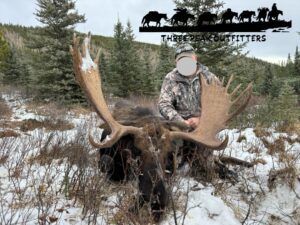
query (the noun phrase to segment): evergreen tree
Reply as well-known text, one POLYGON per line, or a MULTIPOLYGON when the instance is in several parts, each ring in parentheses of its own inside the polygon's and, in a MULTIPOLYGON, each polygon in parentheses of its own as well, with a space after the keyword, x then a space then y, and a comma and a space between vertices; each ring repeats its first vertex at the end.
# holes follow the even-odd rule
POLYGON ((152 95, 155 94, 154 77, 153 68, 151 62, 150 48, 145 48, 144 53, 144 61, 143 59, 144 64, 143 73, 144 77, 143 82, 143 87, 142 94, 148 95, 152 95))
POLYGON ((68 103, 78 102, 83 100, 81 91, 75 81, 73 73, 73 68, 69 48, 74 30, 74 26, 78 23, 86 21, 83 15, 79 15, 75 8, 75 2, 71 0, 37 0, 37 5, 39 8, 35 14, 40 22, 46 26, 38 29, 38 36, 35 37, 31 43, 30 47, 35 50, 37 62, 33 65, 36 73, 35 84, 41 98, 48 98, 68 103))
POLYGON ((17 58, 16 48, 12 48, 10 53, 6 60, 5 59, 6 68, 3 73, 4 73, 3 79, 3 83, 6 84, 20 84, 20 79, 22 75, 22 67, 17 58))
POLYGON ((134 42, 135 38, 133 32, 132 27, 129 21, 128 20, 127 25, 125 31, 124 30, 125 36, 125 56, 124 69, 125 71, 124 78, 127 84, 127 86, 129 94, 133 94, 137 93, 140 94, 143 92, 144 82, 144 71, 142 71, 141 53, 138 50, 134 42))
POLYGON ((124 47, 125 37, 124 30, 123 26, 119 20, 118 21, 114 28, 114 38, 115 40, 111 53, 110 67, 111 75, 108 79, 110 85, 112 89, 111 90, 112 93, 118 96, 127 96, 128 94, 128 89, 127 91, 126 86, 124 83, 123 76, 124 70, 123 65, 125 58, 124 53, 125 49, 124 47))
POLYGON ((290 53, 288 53, 287 64, 292 64, 291 56, 290 53))
POLYGON ((156 91, 160 91, 161 86, 165 76, 166 76, 167 73, 171 72, 171 71, 175 66, 175 64, 174 53, 172 49, 168 44, 167 42, 162 42, 160 46, 158 66, 157 66, 155 74, 154 84, 156 91))
POLYGON ((300 54, 298 50, 298 45, 296 48, 294 63, 294 74, 292 82, 293 82, 293 86, 296 92, 296 93, 300 94, 300 54))
POLYGON ((269 95, 271 92, 272 86, 274 79, 274 75, 272 71, 271 66, 269 65, 266 70, 264 80, 262 84, 262 88, 261 93, 265 95, 269 95))
POLYGON ((294 70, 295 76, 300 76, 300 56, 298 48, 298 47, 297 45, 295 53, 294 66, 294 70))
POLYGON ((0 30, 0 80, 4 79, 3 78, 3 74, 7 68, 7 60, 11 55, 10 47, 8 43, 5 39, 2 32, 0 30))
POLYGON ((99 58, 99 68, 101 76, 102 86, 103 91, 106 93, 109 88, 108 77, 109 75, 107 58, 104 53, 103 51, 102 51, 99 58))
POLYGON ((111 54, 110 66, 111 74, 110 78, 108 79, 110 84, 112 87, 112 93, 120 97, 127 97, 131 94, 136 93, 141 93, 143 86, 143 80, 141 68, 142 67, 141 62, 140 55, 134 43, 134 37, 132 29, 130 23, 128 22, 125 31, 120 21, 118 21, 114 29, 114 34, 115 42, 111 54))
POLYGON ((297 105, 297 97, 294 90, 288 83, 289 82, 285 82, 280 91, 279 95, 274 104, 274 113, 276 117, 277 121, 280 121, 284 123, 288 123, 295 122, 298 118, 299 120, 300 111, 298 106, 297 105))

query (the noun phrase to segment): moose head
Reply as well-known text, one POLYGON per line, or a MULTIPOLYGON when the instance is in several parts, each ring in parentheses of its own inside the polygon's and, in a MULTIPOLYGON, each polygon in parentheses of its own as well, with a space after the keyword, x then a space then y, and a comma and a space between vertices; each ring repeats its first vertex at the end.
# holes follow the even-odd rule
POLYGON ((246 106, 251 96, 252 88, 251 84, 233 100, 232 99, 236 94, 241 85, 237 86, 232 93, 228 93, 229 86, 233 78, 231 77, 224 88, 224 79, 221 83, 215 80, 210 83, 202 76, 200 76, 201 86, 201 102, 202 110, 199 124, 193 131, 181 130, 171 130, 162 125, 158 119, 145 121, 144 124, 137 125, 133 122, 134 125, 126 125, 122 124, 114 118, 109 110, 104 98, 101 85, 101 77, 98 66, 99 50, 95 61, 92 60, 89 50, 91 35, 89 34, 84 40, 80 51, 80 39, 74 35, 73 42, 73 46, 71 46, 71 52, 73 59, 75 78, 82 89, 98 115, 108 126, 111 132, 103 141, 97 142, 90 134, 89 139, 92 146, 96 148, 110 148, 119 140, 124 136, 131 135, 134 140, 134 146, 141 151, 141 174, 139 177, 139 191, 140 193, 139 204, 143 204, 144 201, 151 202, 153 218, 158 221, 168 201, 168 195, 164 180, 167 155, 173 150, 171 146, 172 141, 178 139, 186 140, 198 144, 202 145, 211 150, 219 150, 223 149, 227 146, 228 136, 221 140, 217 137, 218 133, 226 128, 227 122, 242 111, 246 106))

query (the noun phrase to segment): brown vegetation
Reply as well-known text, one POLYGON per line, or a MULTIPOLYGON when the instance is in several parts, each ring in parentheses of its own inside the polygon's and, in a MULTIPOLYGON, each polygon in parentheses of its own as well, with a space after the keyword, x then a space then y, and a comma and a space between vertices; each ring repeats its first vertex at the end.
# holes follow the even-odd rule
POLYGON ((24 132, 31 131, 38 128, 44 128, 49 131, 53 131, 57 130, 61 131, 73 129, 74 127, 74 125, 64 120, 57 119, 57 120, 46 119, 42 121, 39 121, 35 119, 27 119, 29 120, 24 120, 21 125, 20 130, 24 132))
POLYGON ((6 103, 3 98, 0 97, 0 119, 7 119, 11 117, 12 113, 11 109, 9 107, 6 103))
POLYGON ((7 130, 3 131, 0 131, 0 138, 9 137, 16 137, 20 136, 20 134, 12 130, 7 130))

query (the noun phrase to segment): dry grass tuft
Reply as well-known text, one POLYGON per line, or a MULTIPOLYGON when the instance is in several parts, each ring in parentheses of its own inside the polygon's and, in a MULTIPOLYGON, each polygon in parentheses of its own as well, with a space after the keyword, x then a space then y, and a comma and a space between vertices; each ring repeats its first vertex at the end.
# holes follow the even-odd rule
POLYGON ((271 135, 271 132, 266 130, 267 129, 258 126, 252 131, 255 133, 256 137, 260 138, 262 137, 266 137, 271 135))
POLYGON ((270 190, 274 189, 274 188, 279 181, 280 180, 282 180, 285 184, 286 182, 289 184, 290 188, 294 189, 295 181, 297 177, 296 171, 295 167, 291 166, 285 168, 277 170, 270 170, 269 174, 268 183, 268 187, 270 190))
POLYGON ((11 137, 16 137, 20 136, 20 134, 12 130, 7 130, 3 131, 0 131, 0 138, 11 137))
POLYGON ((65 120, 58 119, 56 120, 46 119, 42 121, 39 121, 35 119, 30 119, 22 121, 22 126, 21 124, 20 130, 24 132, 31 131, 38 128, 44 128, 49 131, 56 131, 54 130, 62 131, 69 130, 74 128, 74 125, 65 120))
POLYGON ((265 138, 264 137, 262 138, 261 139, 263 143, 268 150, 268 154, 273 155, 277 153, 279 153, 280 154, 285 152, 285 138, 281 136, 273 142, 270 142, 265 138))
POLYGON ((11 109, 9 107, 6 103, 3 98, 0 97, 0 119, 6 119, 11 117, 12 113, 11 109))
POLYGON ((0 165, 2 165, 6 163, 9 157, 10 156, 6 154, 1 156, 0 157, 0 165))
POLYGON ((276 130, 280 132, 284 132, 292 135, 293 134, 298 134, 296 135, 300 136, 300 123, 299 121, 294 123, 288 124, 282 124, 276 127, 276 130))

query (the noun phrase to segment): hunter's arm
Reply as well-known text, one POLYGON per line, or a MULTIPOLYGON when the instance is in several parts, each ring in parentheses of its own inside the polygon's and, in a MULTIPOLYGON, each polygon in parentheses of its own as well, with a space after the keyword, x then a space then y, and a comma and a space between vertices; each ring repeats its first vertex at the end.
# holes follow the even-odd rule
POLYGON ((173 85, 171 80, 167 77, 166 77, 163 82, 159 99, 158 105, 159 111, 164 118, 171 121, 177 121, 184 122, 184 120, 175 109, 174 104, 174 95, 172 89, 173 85))

